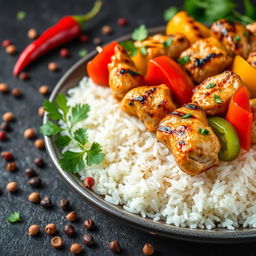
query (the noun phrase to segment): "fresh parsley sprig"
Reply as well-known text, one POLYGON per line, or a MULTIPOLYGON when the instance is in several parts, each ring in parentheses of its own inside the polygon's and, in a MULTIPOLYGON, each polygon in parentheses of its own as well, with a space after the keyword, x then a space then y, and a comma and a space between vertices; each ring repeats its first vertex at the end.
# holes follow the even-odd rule
POLYGON ((62 127, 55 123, 51 121, 49 121, 41 126, 41 132, 46 136, 55 136, 55 145, 59 148, 63 148, 67 146, 72 142, 79 148, 79 152, 74 152, 69 150, 64 152, 60 156, 59 162, 63 170, 73 173, 76 173, 81 170, 87 165, 88 166, 101 163, 104 158, 104 153, 102 152, 102 148, 100 144, 95 142, 89 143, 88 133, 86 128, 82 128, 74 129, 74 126, 78 123, 88 118, 88 114, 90 110, 89 104, 77 104, 73 106, 69 106, 67 103, 67 99, 65 95, 59 94, 54 102, 51 102, 47 100, 44 101, 44 108, 47 112, 49 118, 55 121, 60 121, 64 122, 64 126, 62 127), (64 130, 65 134, 61 134, 64 130), (91 143, 91 147, 87 145, 91 143))
POLYGON ((19 212, 16 212, 12 213, 7 216, 7 221, 11 223, 13 223, 17 222, 22 221, 22 219, 19 212))

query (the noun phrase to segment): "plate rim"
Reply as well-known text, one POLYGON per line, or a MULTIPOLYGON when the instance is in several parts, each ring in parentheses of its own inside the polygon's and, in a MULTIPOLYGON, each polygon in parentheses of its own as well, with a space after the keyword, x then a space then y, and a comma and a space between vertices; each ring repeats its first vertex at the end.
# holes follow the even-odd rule
MULTIPOLYGON (((130 213, 122 208, 122 206, 116 206, 109 203, 100 197, 102 197, 91 190, 84 187, 81 181, 78 181, 77 175, 74 175, 63 170, 58 163, 58 157, 57 150, 54 145, 53 139, 50 137, 44 136, 47 151, 54 165, 64 180, 70 187, 98 210, 100 210, 127 223, 131 226, 138 229, 149 232, 149 233, 166 237, 183 240, 196 242, 217 243, 247 242, 255 241, 256 235, 256 229, 251 228, 240 230, 231 230, 221 229, 217 230, 215 229, 211 230, 203 229, 193 229, 186 227, 177 227, 173 225, 160 222, 155 222, 149 218, 144 218, 137 214, 130 213)), ((61 90, 65 87, 65 83, 70 76, 82 65, 84 65, 97 54, 96 50, 90 52, 87 56, 79 60, 69 68, 57 83, 52 92, 49 98, 50 101, 53 101, 61 90)), ((163 26, 159 26, 148 29, 150 34, 159 33, 163 32, 165 27, 163 26)), ((131 33, 113 40, 119 42, 131 39, 131 33)), ((46 123, 49 119, 45 113, 42 123, 46 123)), ((72 87, 78 86, 76 84, 72 87)))

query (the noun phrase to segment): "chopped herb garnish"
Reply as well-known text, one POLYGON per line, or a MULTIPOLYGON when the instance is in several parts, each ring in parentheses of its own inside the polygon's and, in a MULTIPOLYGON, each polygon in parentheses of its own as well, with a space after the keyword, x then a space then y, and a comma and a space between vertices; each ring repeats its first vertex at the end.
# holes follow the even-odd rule
POLYGON ((250 36, 250 33, 245 31, 244 33, 243 31, 243 36, 247 38, 250 36))
POLYGON ((171 37, 163 43, 163 46, 166 48, 170 46, 173 42, 173 38, 171 37))
POLYGON ((209 130, 205 129, 199 128, 199 132, 203 135, 209 135, 209 130))
POLYGON ((214 98, 215 102, 219 104, 223 102, 222 101, 220 97, 218 95, 214 94, 214 98))
POLYGON ((209 89, 215 87, 217 85, 214 83, 209 83, 206 87, 206 89, 209 89))
POLYGON ((132 41, 123 41, 125 42, 121 42, 120 44, 126 51, 128 55, 132 57, 136 55, 138 49, 134 44, 132 41))
POLYGON ((13 223, 21 221, 22 219, 19 212, 16 212, 9 214, 7 218, 8 222, 13 223))
POLYGON ((85 120, 88 116, 90 109, 89 105, 85 104, 77 104, 73 106, 67 106, 67 99, 65 95, 59 94, 54 102, 51 102, 47 100, 44 103, 44 108, 48 113, 48 117, 52 119, 57 121, 61 120, 65 124, 61 127, 57 124, 51 121, 49 121, 41 126, 41 132, 46 136, 56 136, 55 141, 56 147, 63 148, 69 145, 71 142, 77 146, 81 150, 75 152, 68 150, 61 154, 59 162, 63 170, 73 173, 76 173, 82 169, 86 166, 90 166, 94 164, 98 164, 103 161, 104 157, 104 153, 102 151, 101 145, 95 142, 89 143, 89 139, 88 134, 86 128, 82 128, 74 129, 74 126, 81 121, 85 120), (66 134, 60 134, 61 132, 66 134))
POLYGON ((132 39, 136 41, 141 41, 147 38, 148 34, 148 31, 145 25, 143 24, 144 25, 140 25, 137 29, 136 28, 132 34, 132 39))
POLYGON ((165 21, 167 22, 180 10, 176 7, 169 7, 169 8, 165 10, 163 16, 165 21))
POLYGON ((78 54, 79 57, 84 57, 88 55, 88 50, 87 49, 83 49, 79 51, 78 54))
POLYGON ((146 47, 141 47, 140 50, 141 54, 145 56, 147 54, 147 50, 146 47))
POLYGON ((185 64, 189 62, 190 60, 190 55, 186 55, 188 56, 185 56, 181 58, 180 57, 177 61, 181 64, 185 64))
POLYGON ((182 116, 181 115, 181 119, 185 119, 191 117, 192 115, 193 114, 189 113, 187 114, 186 114, 182 116))
POLYGON ((233 40, 235 41, 233 42, 237 42, 241 40, 241 37, 239 35, 235 35, 237 36, 234 36, 233 40))
POLYGON ((22 20, 26 18, 26 12, 24 11, 18 11, 16 15, 16 17, 18 20, 22 20))

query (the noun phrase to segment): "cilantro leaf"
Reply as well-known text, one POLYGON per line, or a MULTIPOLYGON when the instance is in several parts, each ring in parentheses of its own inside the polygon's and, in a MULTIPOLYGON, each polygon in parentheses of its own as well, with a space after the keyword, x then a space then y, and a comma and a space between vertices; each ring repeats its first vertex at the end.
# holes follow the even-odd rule
POLYGON ((219 96, 215 94, 214 95, 214 99, 216 103, 221 104, 222 102, 221 98, 219 96))
POLYGON ((191 115, 193 114, 189 113, 187 114, 186 114, 182 116, 181 115, 181 119, 186 119, 193 116, 191 115))
POLYGON ((85 167, 84 158, 83 160, 84 154, 84 152, 78 152, 66 151, 60 155, 60 157, 59 162, 63 170, 70 172, 74 174, 81 170, 85 167))
POLYGON ((43 124, 40 128, 41 133, 45 135, 46 136, 51 136, 56 134, 60 132, 61 130, 62 132, 62 128, 56 124, 50 121, 46 122, 48 123, 43 124))
POLYGON ((71 139, 69 136, 65 135, 60 135, 56 137, 55 141, 55 145, 59 148, 64 148, 66 146, 70 143, 71 139))
POLYGON ((128 55, 132 57, 136 55, 138 49, 134 44, 132 41, 123 41, 125 42, 121 42, 120 45, 125 49, 128 54, 128 55))
POLYGON ((60 114, 57 108, 54 103, 50 102, 49 100, 45 100, 43 104, 45 111, 48 112, 48 117, 54 120, 58 120, 62 119, 62 117, 61 112, 60 114))
POLYGON ((84 57, 88 55, 88 50, 87 49, 83 49, 79 51, 78 54, 79 57, 84 57))
POLYGON ((169 8, 165 10, 163 16, 165 21, 167 22, 180 10, 176 7, 169 7, 169 8))
POLYGON ((164 47, 166 48, 170 46, 173 42, 173 38, 171 36, 170 38, 166 40, 163 44, 164 47))
POLYGON ((209 89, 215 87, 217 85, 214 83, 209 83, 206 87, 206 89, 209 89))
POLYGON ((199 132, 203 135, 209 135, 209 130, 205 129, 199 128, 199 132))
POLYGON ((7 218, 8 222, 13 223, 17 222, 22 221, 22 219, 19 212, 15 212, 10 214, 9 214, 7 218))
POLYGON ((64 116, 66 119, 67 112, 68 114, 69 106, 67 104, 67 100, 66 96, 62 94, 58 94, 58 95, 55 100, 56 103, 59 109, 62 110, 64 116))
POLYGON ((88 117, 88 113, 90 110, 90 108, 88 104, 77 104, 71 108, 71 116, 69 116, 69 121, 70 121, 72 126, 76 124, 78 122, 84 120, 88 117))
POLYGON ((140 25, 137 29, 136 28, 132 34, 132 39, 136 41, 141 41, 147 38, 148 34, 148 31, 145 25, 143 24, 144 25, 140 25))
POLYGON ((146 47, 141 47, 140 50, 141 54, 145 56, 146 54, 147 56, 147 51, 146 47))
POLYGON ((104 153, 102 153, 102 149, 100 144, 95 142, 94 141, 90 149, 90 150, 87 151, 86 161, 88 166, 92 166, 94 164, 98 164, 102 162, 104 158, 104 153))
POLYGON ((234 42, 237 42, 241 40, 241 37, 239 35, 235 35, 233 38, 234 42))
POLYGON ((181 64, 185 64, 189 62, 190 60, 190 55, 186 55, 188 56, 185 56, 181 58, 180 57, 177 61, 181 64))
POLYGON ((87 130, 84 128, 81 128, 77 129, 74 133, 74 139, 82 146, 82 150, 84 147, 88 142, 88 137, 87 130))

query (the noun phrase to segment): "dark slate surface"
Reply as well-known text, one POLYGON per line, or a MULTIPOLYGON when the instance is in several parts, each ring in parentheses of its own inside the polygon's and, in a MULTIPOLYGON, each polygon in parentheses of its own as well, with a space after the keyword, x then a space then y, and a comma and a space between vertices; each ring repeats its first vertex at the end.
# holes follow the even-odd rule
MULTIPOLYGON (((9 141, 0 144, 0 151, 13 150, 19 169, 14 173, 8 173, 4 167, 5 163, 1 158, 0 166, 0 256, 41 255, 68 255, 68 249, 72 242, 82 242, 81 236, 86 232, 82 225, 83 219, 90 218, 95 220, 97 228, 92 234, 97 242, 97 246, 92 249, 85 248, 83 255, 113 255, 106 248, 109 241, 114 239, 119 240, 124 249, 121 255, 142 255, 141 248, 145 242, 150 242, 156 247, 157 255, 175 255, 179 256, 190 255, 241 255, 256 255, 256 244, 228 245, 211 245, 178 241, 154 236, 138 231, 103 214, 90 206, 66 186, 51 163, 46 153, 34 149, 33 142, 23 138, 23 130, 31 126, 38 131, 42 119, 37 114, 37 109, 45 98, 37 93, 39 85, 46 84, 52 88, 69 67, 79 59, 78 50, 85 48, 91 51, 94 47, 91 39, 88 44, 83 45, 76 41, 67 45, 73 56, 69 59, 60 59, 57 50, 35 62, 29 70, 32 78, 29 82, 20 81, 10 75, 17 56, 9 56, 0 48, 0 82, 8 83, 11 88, 19 87, 25 95, 21 100, 15 100, 12 95, 0 95, 0 116, 7 111, 12 111, 18 119, 12 124, 13 130, 9 135, 9 141), (47 223, 57 223, 59 234, 63 237, 65 246, 64 250, 55 250, 50 245, 50 237, 43 232, 36 238, 32 238, 27 235, 27 229, 30 224, 39 224, 42 230, 47 223), (63 225, 67 223, 65 219, 65 212, 57 207, 57 202, 61 199, 69 199, 73 208, 78 211, 79 220, 74 224, 78 232, 75 238, 69 239, 62 231, 63 225), (48 164, 43 168, 36 168, 44 184, 41 189, 33 189, 27 184, 27 179, 23 174, 24 168, 33 167, 33 158, 41 155, 48 164), (46 195, 50 197, 54 204, 53 210, 46 210, 38 205, 33 205, 27 201, 27 195, 33 191, 38 191, 42 196, 46 195), (18 210, 24 219, 21 223, 9 224, 6 220, 7 214, 18 210), (20 187, 19 192, 13 195, 6 191, 5 187, 8 181, 16 181, 20 187), (47 70, 47 64, 51 61, 57 61, 61 68, 60 72, 52 73, 47 70)), ((20 51, 30 42, 26 35, 27 30, 33 26, 40 32, 58 20, 61 16, 72 13, 81 13, 88 10, 92 4, 93 0, 68 0, 62 1, 58 0, 10 1, 0 0, 0 41, 7 38, 12 40, 20 51), (23 9, 28 14, 24 21, 16 21, 16 12, 23 9)), ((100 29, 103 24, 113 25, 114 31, 113 36, 101 36, 104 42, 132 31, 137 26, 144 23, 149 27, 163 25, 162 14, 164 9, 176 1, 122 0, 105 0, 105 5, 100 15, 86 26, 86 31, 91 37, 100 36, 100 29), (130 25, 124 29, 116 26, 116 19, 122 16, 128 18, 130 25)))

